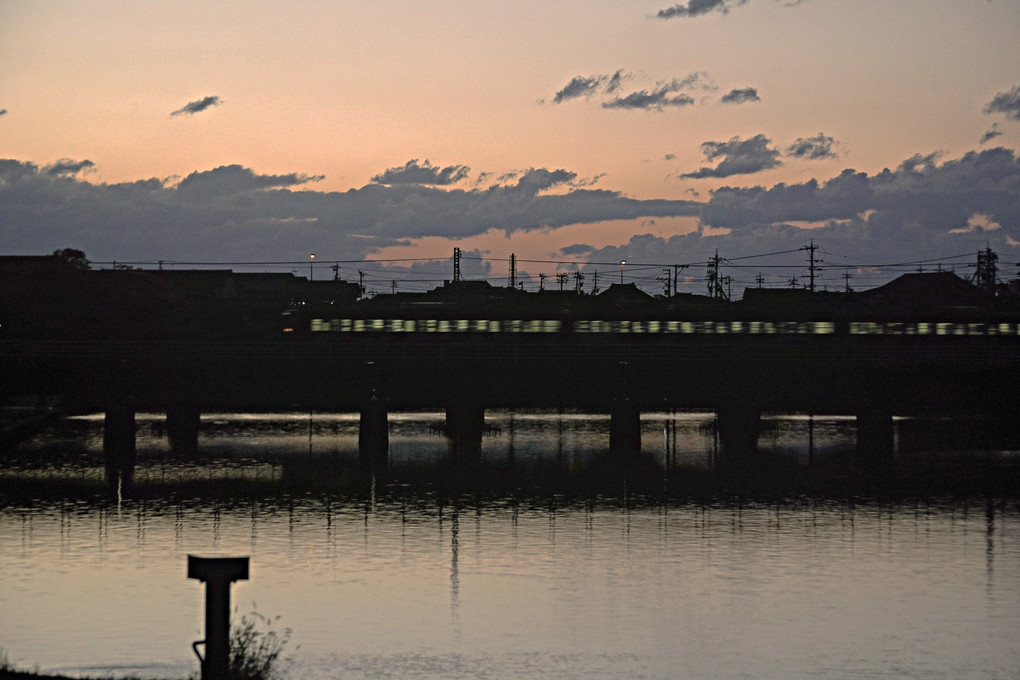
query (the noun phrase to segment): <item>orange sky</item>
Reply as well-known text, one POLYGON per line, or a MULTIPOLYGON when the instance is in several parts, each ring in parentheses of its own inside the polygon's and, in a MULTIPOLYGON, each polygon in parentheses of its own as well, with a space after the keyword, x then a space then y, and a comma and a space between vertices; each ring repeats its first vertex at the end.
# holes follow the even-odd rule
MULTIPOLYGON (((994 98, 1020 85, 1015 56, 1020 29, 1020 0, 900 0, 894 3, 875 0, 713 0, 711 10, 696 14, 687 3, 606 0, 524 4, 507 2, 353 3, 242 1, 213 3, 176 1, 73 3, 41 0, 30 3, 0 1, 0 40, 6 48, 0 79, 0 157, 44 168, 65 159, 91 162, 74 180, 100 185, 156 178, 165 181, 235 163, 257 175, 305 174, 319 179, 300 187, 317 193, 362 188, 383 172, 413 162, 466 169, 450 189, 479 190, 534 169, 567 170, 574 178, 556 189, 596 188, 643 200, 708 200, 719 186, 749 187, 831 180, 849 167, 873 176, 918 154, 938 153, 941 162, 998 145, 1015 150, 1020 129, 1016 109, 988 109, 994 98), (725 144, 757 139, 757 155, 740 155, 725 144), (814 154, 793 152, 798 142, 821 142, 814 154), (591 85, 585 93, 569 97, 568 84, 585 81, 591 85), (751 163, 737 174, 720 162, 751 163), (656 16, 671 7, 683 10, 673 19, 656 16), (761 165, 760 152, 771 153, 775 163, 761 165), (209 96, 215 105, 187 110, 209 96), (700 168, 718 176, 696 177, 700 168)), ((697 226, 687 217, 594 218, 586 212, 579 226, 514 232, 509 240, 480 223, 470 237, 435 234, 417 246, 375 248, 373 253, 433 255, 453 245, 541 258, 567 245, 624 246, 634 234, 679 235, 697 226)), ((27 248, 26 240, 10 240, 0 248, 27 248)))

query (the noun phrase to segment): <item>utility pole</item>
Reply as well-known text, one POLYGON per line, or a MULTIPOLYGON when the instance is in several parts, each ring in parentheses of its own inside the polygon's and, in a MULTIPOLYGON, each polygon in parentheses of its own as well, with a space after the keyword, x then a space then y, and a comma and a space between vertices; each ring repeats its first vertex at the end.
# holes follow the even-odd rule
POLYGON ((666 298, 671 298, 671 289, 672 279, 671 274, 669 268, 663 268, 663 276, 656 279, 664 284, 664 291, 666 298))
POLYGON ((564 286, 570 275, 566 273, 560 273, 556 275, 557 282, 559 283, 559 290, 563 291, 564 286))
POLYGON ((599 293, 598 280, 598 272, 596 268, 593 273, 593 282, 592 295, 596 295, 599 293))
POLYGON ((764 279, 763 275, 759 272, 756 278, 757 287, 760 289, 763 288, 764 279))
POLYGON ((853 278, 850 272, 845 272, 843 276, 845 283, 845 292, 848 293, 852 292, 850 285, 850 280, 853 278))
POLYGON ((517 281, 516 258, 513 252, 510 257, 509 272, 509 287, 513 289, 517 289, 517 281))
POLYGON ((457 282, 461 280, 461 273, 460 269, 461 257, 461 251, 459 247, 455 247, 453 259, 454 259, 454 266, 453 281, 457 282))
POLYGON ((679 272, 685 270, 688 265, 673 264, 673 294, 674 296, 678 294, 678 278, 679 272))
POLYGON ((972 282, 987 293, 993 293, 996 285, 997 269, 996 264, 998 257, 989 247, 982 251, 978 251, 977 256, 977 265, 975 273, 972 278, 972 282))
POLYGON ((801 250, 805 250, 809 252, 809 289, 812 293, 815 292, 815 282, 816 262, 821 262, 821 260, 815 260, 815 252, 820 246, 815 245, 812 238, 809 246, 802 247, 801 250))
POLYGON ((540 279, 540 286, 539 290, 540 292, 544 290, 544 282, 546 278, 546 276, 543 272, 538 275, 540 279))
POLYGON ((392 279, 394 280, 391 280, 391 294, 395 294, 396 293, 397 283, 396 279, 392 279))
POLYGON ((579 295, 583 293, 582 287, 583 281, 585 277, 580 271, 575 271, 573 275, 575 279, 575 292, 579 295))
POLYGON ((358 271, 359 279, 359 298, 363 296, 365 292, 364 281, 364 277, 365 273, 361 270, 358 271))
POLYGON ((708 288, 710 297, 729 301, 729 296, 725 287, 731 283, 731 278, 727 276, 724 277, 719 275, 719 267, 721 259, 718 255, 718 251, 716 250, 715 256, 709 260, 707 270, 708 288))
POLYGON ((789 282, 791 289, 796 289, 797 287, 798 280, 796 276, 792 276, 789 282))
POLYGON ((334 273, 334 281, 340 281, 339 275, 339 271, 341 268, 338 261, 331 268, 334 273))

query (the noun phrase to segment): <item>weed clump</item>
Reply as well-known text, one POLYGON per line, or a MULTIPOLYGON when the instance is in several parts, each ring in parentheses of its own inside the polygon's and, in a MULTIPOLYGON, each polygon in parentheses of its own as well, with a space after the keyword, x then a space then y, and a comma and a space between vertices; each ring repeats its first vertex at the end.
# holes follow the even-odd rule
POLYGON ((230 641, 230 659, 229 676, 230 680, 272 680, 281 677, 282 670, 281 666, 288 660, 281 657, 291 635, 291 629, 287 628, 277 631, 273 626, 281 617, 271 618, 253 611, 249 614, 243 615, 240 620, 232 625, 230 641))

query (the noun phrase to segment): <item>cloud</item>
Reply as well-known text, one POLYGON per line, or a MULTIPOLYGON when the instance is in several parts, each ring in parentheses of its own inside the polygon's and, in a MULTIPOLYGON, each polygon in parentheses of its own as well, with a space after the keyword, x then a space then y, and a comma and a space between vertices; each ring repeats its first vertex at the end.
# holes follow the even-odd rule
POLYGON ((400 167, 390 168, 372 177, 371 181, 378 184, 392 185, 403 184, 415 184, 437 186, 441 186, 454 184, 467 177, 471 168, 461 165, 453 165, 445 167, 433 166, 428 159, 421 163, 416 159, 412 159, 400 167))
MULTIPOLYGON (((684 90, 711 90, 715 88, 707 72, 697 71, 680 78, 657 82, 653 87, 638 90, 602 102, 601 107, 609 109, 661 110, 666 107, 682 107, 694 104, 694 98, 684 90)), ((576 76, 565 86, 554 95, 553 102, 557 104, 582 97, 589 98, 595 95, 611 95, 619 90, 623 82, 633 76, 620 69, 611 76, 603 74, 597 74, 589 76, 576 76)))
POLYGON ((644 90, 635 91, 623 97, 602 103, 602 107, 608 109, 629 109, 652 110, 661 110, 665 107, 680 107, 692 105, 695 100, 688 94, 679 94, 675 96, 669 96, 669 90, 657 89, 652 91, 644 90))
POLYGON ((884 224, 889 238, 908 227, 939 235, 964 226, 975 212, 986 215, 1012 234, 1020 236, 1020 197, 1015 188, 1020 179, 1020 162, 1013 151, 1002 147, 964 154, 961 158, 940 163, 938 154, 917 154, 901 163, 895 170, 886 170, 871 176, 848 168, 824 184, 813 179, 796 185, 778 184, 768 189, 761 187, 723 187, 715 191, 700 216, 705 225, 735 229, 745 229, 763 225, 793 222, 855 221, 861 223, 884 224))
MULTIPOLYGON (((947 259, 944 268, 956 265, 958 274, 968 276, 975 270, 976 252, 989 246, 1000 255, 1000 261, 1014 261, 1020 241, 1020 159, 1012 149, 998 148, 965 153, 961 158, 944 161, 934 154, 916 154, 893 169, 869 175, 849 168, 825 182, 814 179, 791 185, 781 183, 770 187, 724 187, 715 191, 701 213, 700 227, 694 232, 669 237, 637 233, 626 243, 588 251, 580 245, 563 248, 564 252, 580 252, 592 262, 686 263, 692 283, 680 290, 705 294, 704 264, 716 251, 726 259, 790 250, 794 252, 761 260, 747 260, 725 270, 734 277, 733 293, 739 295, 742 288, 756 286, 755 275, 764 273, 767 286, 788 286, 789 278, 808 273, 802 248, 811 240, 822 247, 825 262, 816 286, 843 290, 843 272, 851 272, 854 287, 866 288, 883 283, 898 275, 903 269, 875 271, 873 267, 856 266, 940 258, 947 259)), ((649 279, 644 289, 654 292, 659 286, 649 279)))
POLYGON ((283 175, 259 175, 247 168, 235 164, 227 166, 221 166, 209 171, 194 172, 185 177, 176 187, 177 191, 193 200, 208 200, 225 196, 237 196, 246 192, 259 191, 289 187, 323 180, 323 176, 312 176, 295 173, 283 175))
POLYGON ((992 101, 987 104, 983 111, 985 113, 1004 113, 1008 119, 1020 120, 1020 84, 1007 92, 1001 92, 996 94, 992 101))
POLYGON ((565 86, 554 95, 553 102, 557 104, 573 99, 592 96, 599 93, 610 94, 618 89, 626 75, 621 68, 612 75, 599 74, 588 76, 576 76, 565 86))
POLYGON ((5 107, 4 109, 0 109, 0 116, 3 116, 7 114, 8 112, 8 111, 5 107))
POLYGON ((556 93, 553 99, 554 103, 558 103, 583 96, 590 96, 598 91, 607 76, 592 76, 588 77, 580 76, 576 76, 563 88, 556 93))
POLYGON ((382 248, 425 237, 464 238, 497 229, 508 233, 552 229, 568 225, 646 217, 697 216, 701 205, 691 200, 631 199, 617 192, 586 187, 592 182, 564 169, 532 168, 506 176, 506 182, 469 190, 418 184, 371 184, 344 192, 322 192, 300 186, 322 178, 296 173, 269 176, 235 164, 191 173, 178 183, 157 179, 115 184, 91 184, 74 175, 75 161, 64 161, 45 168, 17 160, 0 160, 0 252, 11 254, 39 254, 70 246, 84 250, 93 261, 113 260, 244 261, 273 260, 307 260, 307 252, 316 252, 323 258, 360 259, 382 248))
POLYGON ((84 172, 89 172, 95 168, 95 164, 90 160, 75 161, 70 159, 61 159, 55 163, 45 166, 44 170, 48 175, 55 176, 74 176, 84 172))
POLYGON ((191 115, 198 113, 212 107, 219 105, 223 101, 217 96, 207 96, 202 99, 190 102, 185 105, 181 108, 172 112, 170 115, 175 116, 186 114, 191 115))
POLYGON ((732 104, 739 104, 760 101, 756 88, 751 87, 732 90, 721 98, 721 103, 732 104))
POLYGON ((659 11, 656 16, 661 19, 670 19, 680 17, 692 17, 706 14, 712 12, 728 13, 729 8, 741 5, 746 4, 747 0, 690 0, 686 5, 680 4, 659 11))
POLYGON ((690 89, 709 89, 713 87, 706 72, 694 72, 683 78, 658 83, 651 90, 645 89, 636 91, 622 97, 618 97, 602 103, 602 108, 613 109, 626 109, 661 110, 665 107, 679 107, 692 105, 694 101, 693 97, 680 91, 690 89))
POLYGON ((744 141, 739 137, 735 137, 726 142, 709 141, 702 144, 701 149, 707 161, 721 160, 716 167, 702 167, 697 171, 680 175, 685 178, 724 178, 734 175, 755 173, 781 166, 780 151, 770 146, 771 140, 761 133, 744 141))
POLYGON ((785 152, 788 157, 792 157, 810 160, 833 159, 838 156, 832 149, 836 143, 835 139, 820 132, 818 135, 810 138, 799 138, 792 144, 788 146, 785 152))
POLYGON ((1004 134, 997 123, 992 125, 992 127, 984 133, 979 143, 983 145, 984 144, 993 139, 1004 134))

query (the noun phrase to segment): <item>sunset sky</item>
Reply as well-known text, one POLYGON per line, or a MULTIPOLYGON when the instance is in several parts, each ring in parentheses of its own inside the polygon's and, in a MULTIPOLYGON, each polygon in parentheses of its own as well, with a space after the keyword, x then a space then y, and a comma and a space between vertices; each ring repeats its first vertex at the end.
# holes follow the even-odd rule
POLYGON ((92 262, 209 262, 244 270, 308 272, 308 267, 257 262, 340 263, 342 277, 364 270, 381 289, 397 278, 401 290, 416 290, 452 275, 452 248, 461 247, 467 276, 505 279, 511 252, 526 276, 574 270, 563 262, 588 262, 584 270, 619 282, 619 260, 628 260, 627 278, 656 293, 663 266, 685 265, 689 292, 704 292, 705 261, 716 252, 729 259, 734 285, 783 285, 806 274, 806 245, 818 243, 822 286, 842 290, 849 272, 856 287, 878 285, 899 271, 867 265, 909 262, 904 269, 951 267, 969 276, 978 249, 990 247, 999 254, 1000 278, 1016 278, 1020 241, 1020 0, 605 0, 534 2, 123 1, 0 1, 0 254, 43 254, 66 247, 82 249, 92 262))

